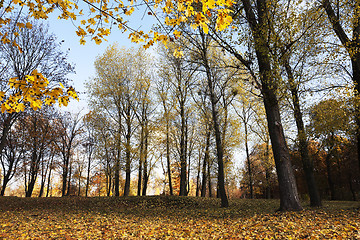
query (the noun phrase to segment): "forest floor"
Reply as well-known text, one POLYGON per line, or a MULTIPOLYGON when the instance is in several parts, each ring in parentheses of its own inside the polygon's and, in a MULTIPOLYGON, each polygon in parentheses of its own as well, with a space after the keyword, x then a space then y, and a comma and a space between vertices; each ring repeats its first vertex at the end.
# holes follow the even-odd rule
POLYGON ((244 199, 230 200, 230 208, 220 208, 220 203, 218 199, 187 197, 151 196, 149 197, 96 197, 92 198, 76 197, 54 198, 34 198, 0 197, 0 239, 182 239, 324 239, 360 239, 360 202, 342 202, 338 201, 324 202, 324 208, 311 209, 304 203, 305 211, 283 213, 274 211, 279 207, 279 200, 244 199))

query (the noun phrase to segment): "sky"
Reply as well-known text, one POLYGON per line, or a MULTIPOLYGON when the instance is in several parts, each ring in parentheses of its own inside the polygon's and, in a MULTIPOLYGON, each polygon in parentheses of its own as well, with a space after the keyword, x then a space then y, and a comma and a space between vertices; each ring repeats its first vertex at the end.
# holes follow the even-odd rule
MULTIPOLYGON (((87 98, 85 92, 85 82, 95 76, 94 62, 97 56, 103 54, 108 46, 117 42, 120 47, 124 46, 129 48, 132 47, 139 47, 139 44, 133 43, 128 39, 129 32, 122 33, 115 25, 109 37, 99 45, 96 44, 89 38, 84 39, 87 41, 85 45, 80 45, 80 37, 77 36, 75 32, 77 30, 73 23, 69 20, 57 19, 58 13, 57 11, 49 16, 49 19, 45 21, 49 26, 49 32, 55 34, 59 42, 63 40, 65 41, 61 44, 61 48, 64 52, 68 52, 68 62, 73 64, 75 67, 75 74, 69 74, 68 76, 73 82, 73 86, 79 94, 80 101, 72 100, 66 108, 62 107, 62 110, 73 112, 86 111, 87 105, 87 98)), ((129 20, 131 25, 135 29, 140 29, 147 32, 155 22, 154 17, 144 14, 144 10, 139 9, 135 11, 129 20)))

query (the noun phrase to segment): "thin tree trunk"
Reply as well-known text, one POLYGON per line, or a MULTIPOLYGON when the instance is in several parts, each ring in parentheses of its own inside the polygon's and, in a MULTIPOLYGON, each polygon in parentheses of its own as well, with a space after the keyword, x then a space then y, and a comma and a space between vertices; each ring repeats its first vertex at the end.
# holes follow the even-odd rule
POLYGON ((79 172, 78 187, 78 196, 82 195, 81 194, 81 176, 82 178, 81 173, 79 168, 79 172))
POLYGON ((146 196, 147 188, 149 179, 148 164, 148 136, 149 138, 148 133, 147 124, 146 122, 145 131, 146 129, 145 134, 144 151, 144 161, 143 178, 143 184, 142 195, 145 196, 146 196))
POLYGON ((168 175, 169 187, 170 194, 172 197, 173 193, 172 181, 171 170, 170 153, 170 144, 169 127, 169 121, 167 116, 166 122, 167 120, 166 127, 166 150, 167 168, 168 175))
POLYGON ((51 176, 52 169, 53 159, 54 155, 52 153, 50 162, 49 167, 49 173, 47 181, 47 184, 46 197, 50 196, 49 195, 50 188, 51 176))
POLYGON ((180 105, 181 128, 180 151, 180 187, 179 196, 185 196, 187 192, 187 168, 186 145, 185 147, 186 142, 185 137, 186 139, 186 132, 185 134, 186 128, 185 109, 183 100, 181 100, 180 105))
POLYGON ((89 186, 90 182, 90 178, 91 162, 91 158, 92 150, 90 150, 90 148, 92 148, 93 147, 89 145, 89 151, 88 155, 89 154, 88 160, 87 173, 86 184, 85 193, 85 197, 88 197, 89 186))
MULTIPOLYGON (((207 178, 206 167, 208 162, 209 164, 209 155, 210 139, 211 133, 209 128, 208 131, 206 135, 206 142, 204 158, 203 162, 202 175, 202 182, 201 197, 205 197, 206 195, 206 184, 207 178)), ((209 190, 211 187, 211 185, 209 181, 209 190)), ((210 189, 209 191, 211 191, 210 189)))
POLYGON ((197 166, 196 182, 196 197, 199 197, 200 191, 200 181, 201 165, 201 150, 199 149, 198 163, 197 166))
POLYGON ((253 189, 252 169, 250 157, 248 145, 248 131, 247 124, 244 120, 245 139, 245 146, 246 154, 247 164, 249 180, 250 198, 252 199, 254 198, 253 189))
POLYGON ((190 147, 191 147, 189 142, 188 141, 188 126, 187 119, 186 119, 185 142, 185 156, 186 156, 188 160, 187 166, 187 179, 186 190, 185 194, 187 197, 190 191, 190 179, 191 167, 190 169, 191 151, 192 151, 190 147), (188 151, 188 145, 190 149, 188 151))
POLYGON ((215 139, 217 152, 218 172, 218 189, 221 200, 221 206, 224 207, 228 207, 229 205, 225 189, 225 177, 224 173, 223 152, 223 147, 221 139, 221 134, 219 125, 218 120, 218 116, 216 104, 215 95, 213 91, 211 76, 209 74, 208 79, 208 83, 210 91, 210 97, 212 108, 212 112, 213 124, 215 135, 215 139))
POLYGON ((142 123, 141 126, 140 141, 139 158, 138 176, 138 177, 137 195, 140 196, 141 196, 142 178, 142 168, 144 160, 144 127, 142 123))
POLYGON ((354 188, 351 174, 348 175, 349 187, 352 194, 352 197, 353 201, 357 201, 356 192, 354 188))
POLYGON ((210 198, 213 197, 212 190, 211 175, 210 176, 211 172, 211 167, 210 162, 209 160, 208 167, 208 175, 207 173, 208 180, 209 196, 210 198))
POLYGON ((72 164, 70 161, 69 166, 69 173, 68 177, 69 177, 68 181, 67 190, 66 196, 69 196, 70 195, 71 185, 72 169, 72 164))
POLYGON ((305 174, 305 177, 310 198, 310 206, 315 207, 319 207, 322 205, 320 196, 314 174, 313 168, 313 163, 311 158, 309 154, 308 145, 306 134, 301 111, 300 104, 297 87, 295 83, 293 74, 288 58, 284 62, 285 67, 288 78, 290 89, 292 95, 292 99, 294 110, 294 117, 296 122, 298 134, 299 145, 299 149, 305 174))
POLYGON ((209 95, 211 104, 212 120, 215 137, 216 148, 217 152, 218 174, 217 190, 219 195, 221 199, 221 207, 228 207, 229 205, 225 187, 224 161, 224 150, 222 141, 222 137, 220 129, 220 126, 218 118, 218 114, 217 105, 218 101, 214 91, 214 80, 212 75, 210 66, 208 62, 208 57, 207 48, 203 33, 201 33, 202 39, 202 45, 201 50, 203 65, 205 68, 207 80, 207 83, 209 91, 209 95))
POLYGON ((121 140, 122 142, 121 133, 122 128, 121 121, 121 114, 119 109, 118 108, 119 128, 119 132, 118 139, 119 137, 118 144, 117 155, 115 160, 115 164, 114 183, 114 193, 116 197, 120 196, 120 167, 121 149, 121 140))
POLYGON ((3 178, 3 182, 1 190, 0 196, 4 196, 5 194, 6 187, 9 181, 9 179, 7 175, 6 174, 3 178))
POLYGON ((130 178, 131 170, 131 142, 130 144, 131 138, 131 126, 130 111, 130 107, 128 107, 127 114, 126 122, 127 126, 126 141, 126 148, 125 152, 126 156, 125 163, 125 175, 126 173, 125 181, 124 192, 124 196, 129 196, 130 190, 130 186, 131 176, 130 178))
POLYGON ((332 175, 331 166, 331 155, 330 151, 327 155, 325 160, 326 160, 327 177, 330 193, 330 198, 331 200, 335 200, 336 198, 335 187, 332 175))
POLYGON ((44 170, 44 158, 42 161, 42 166, 41 181, 40 189, 38 197, 42 197, 44 192, 45 185, 47 172, 49 167, 49 166, 48 164, 44 170))
POLYGON ((66 195, 66 190, 67 182, 69 167, 69 156, 65 156, 66 160, 65 158, 64 165, 66 166, 63 166, 62 179, 62 197, 66 195))
POLYGON ((114 190, 115 196, 120 196, 120 149, 118 149, 117 152, 118 152, 117 156, 115 160, 115 165, 114 182, 114 190))

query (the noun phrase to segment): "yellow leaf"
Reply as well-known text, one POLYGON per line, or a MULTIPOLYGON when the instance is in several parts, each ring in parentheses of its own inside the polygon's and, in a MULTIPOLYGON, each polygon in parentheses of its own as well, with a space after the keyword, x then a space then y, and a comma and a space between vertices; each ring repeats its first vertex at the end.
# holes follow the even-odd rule
POLYGON ((28 22, 26 24, 26 28, 31 29, 32 29, 32 24, 28 22))

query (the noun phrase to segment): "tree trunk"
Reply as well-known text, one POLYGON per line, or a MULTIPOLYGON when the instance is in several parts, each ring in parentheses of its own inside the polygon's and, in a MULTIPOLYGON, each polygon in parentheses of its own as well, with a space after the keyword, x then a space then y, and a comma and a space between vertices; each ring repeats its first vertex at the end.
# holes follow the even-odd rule
POLYGON ((125 152, 126 156, 125 162, 126 160, 125 167, 125 174, 126 172, 124 191, 124 196, 129 196, 130 190, 130 186, 131 176, 130 178, 131 170, 131 128, 130 109, 130 107, 129 106, 126 121, 127 126, 126 141, 126 148, 125 152))
POLYGON ((172 197, 173 193, 172 181, 171 170, 170 153, 170 146, 169 125, 169 120, 167 115, 166 118, 166 150, 167 168, 168 175, 169 187, 170 194, 172 197))
POLYGON ((66 191, 67 181, 69 166, 69 161, 68 157, 65 156, 66 158, 64 162, 63 170, 62 175, 62 197, 66 195, 66 191))
MULTIPOLYGON (((205 197, 206 195, 206 185, 207 177, 206 168, 207 164, 209 161, 209 154, 210 140, 211 132, 209 128, 206 135, 206 142, 204 158, 203 162, 202 173, 202 182, 201 187, 202 185, 201 193, 201 197, 205 197)), ((211 187, 209 183, 209 188, 211 187)))
POLYGON ((144 160, 144 127, 142 123, 141 126, 140 141, 139 158, 138 176, 138 177, 137 196, 141 196, 142 178, 142 167, 144 160))
POLYGON ((197 169, 196 180, 196 197, 199 197, 200 193, 200 181, 201 165, 201 151, 199 148, 198 159, 197 169))
POLYGON ((180 102, 180 109, 181 125, 180 154, 180 187, 179 196, 186 196, 187 190, 187 170, 186 145, 185 147, 186 142, 185 137, 186 139, 186 132, 185 134, 186 128, 185 109, 184 102, 182 99, 180 102))
POLYGON ((351 174, 349 174, 348 177, 349 186, 352 196, 353 201, 357 201, 356 192, 354 188, 351 174))
POLYGON ((246 121, 244 121, 245 139, 245 146, 246 154, 247 164, 249 180, 250 198, 252 199, 254 198, 253 189, 252 169, 250 157, 248 145, 248 130, 246 121))
POLYGON ((186 119, 185 142, 185 156, 186 156, 188 160, 187 166, 187 178, 186 191, 185 196, 189 196, 188 195, 190 191, 190 179, 191 167, 190 169, 191 163, 190 165, 191 157, 191 153, 192 149, 189 147, 191 147, 191 143, 189 143, 188 138, 188 126, 187 119, 186 119))
POLYGON ((143 184, 142 195, 145 196, 146 196, 147 189, 148 183, 149 174, 148 169, 148 159, 147 161, 148 155, 148 137, 147 122, 145 128, 146 129, 145 133, 144 150, 144 161, 143 178, 143 184))
POLYGON ((213 196, 212 191, 211 174, 210 176, 211 172, 211 168, 210 161, 208 163, 208 167, 207 171, 208 171, 207 175, 208 181, 209 197, 211 198, 213 196))
POLYGON ((4 196, 7 184, 9 181, 9 179, 4 176, 3 181, 3 182, 1 190, 0 196, 4 196))
POLYGON ((331 152, 329 152, 326 157, 326 161, 327 177, 330 193, 330 198, 331 200, 335 200, 336 198, 335 187, 332 175, 331 166, 331 152))
POLYGON ((281 122, 279 109, 277 100, 274 91, 266 86, 267 80, 261 84, 263 84, 264 96, 264 100, 268 124, 270 138, 271 140, 278 179, 279 184, 280 198, 280 211, 302 210, 298 196, 297 188, 296 183, 291 164, 290 157, 283 130, 281 122))
POLYGON ((68 180, 67 187, 67 191, 65 196, 69 196, 70 195, 71 185, 72 169, 72 163, 69 163, 69 171, 68 180))
POLYGON ((79 171, 78 186, 78 194, 76 195, 80 196, 81 194, 81 176, 82 178, 80 170, 79 171))
POLYGON ((115 163, 114 182, 114 193, 116 197, 120 196, 120 167, 121 149, 121 140, 122 142, 121 133, 122 128, 121 121, 121 115, 120 110, 118 110, 119 114, 118 113, 119 123, 119 132, 118 139, 119 137, 118 143, 117 156, 115 160, 116 161, 115 163))
POLYGON ((352 76, 355 87, 355 107, 354 111, 356 127, 356 131, 357 149, 357 153, 359 168, 359 173, 360 171, 360 65, 359 67, 360 61, 360 55, 359 51, 356 55, 356 59, 352 59, 351 63, 352 61, 353 76, 352 76))
POLYGON ((4 196, 6 188, 7 185, 10 180, 11 171, 9 170, 13 168, 13 161, 12 161, 9 167, 9 169, 5 175, 3 177, 3 182, 1 190, 0 196, 4 196))
POLYGON ((218 120, 218 114, 216 104, 216 97, 214 92, 213 85, 210 73, 210 69, 207 69, 207 80, 210 92, 210 97, 212 108, 212 117, 215 136, 216 147, 217 151, 218 173, 218 189, 221 200, 221 207, 228 207, 229 205, 226 193, 225 186, 224 164, 223 159, 223 147, 221 139, 221 135, 220 128, 218 120))
POLYGON ((52 155, 49 166, 49 173, 47 181, 47 184, 46 197, 50 196, 49 195, 50 187, 51 175, 52 169, 53 159, 54 155, 52 153, 52 155))
POLYGON ((89 187, 90 182, 90 178, 91 162, 91 157, 93 149, 93 147, 90 142, 89 145, 89 150, 88 155, 89 153, 88 160, 87 173, 86 182, 85 193, 85 197, 88 197, 89 187))
POLYGON ((2 132, 0 143, 0 154, 2 154, 6 143, 6 139, 13 123, 14 121, 12 120, 16 119, 19 114, 17 113, 11 113, 7 114, 3 123, 3 127, 2 132))
POLYGON ((294 110, 294 117, 296 122, 298 134, 299 148, 306 180, 308 191, 310 198, 310 207, 318 207, 322 206, 321 200, 317 185, 314 174, 313 168, 313 162, 309 154, 307 138, 303 121, 298 94, 298 90, 296 85, 294 79, 293 73, 289 63, 289 59, 286 59, 284 64, 288 78, 290 89, 292 95, 292 99, 294 110))

